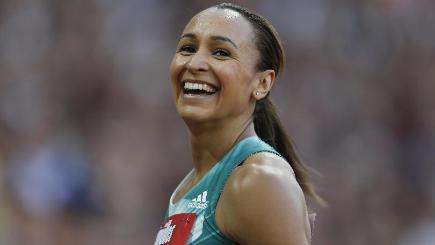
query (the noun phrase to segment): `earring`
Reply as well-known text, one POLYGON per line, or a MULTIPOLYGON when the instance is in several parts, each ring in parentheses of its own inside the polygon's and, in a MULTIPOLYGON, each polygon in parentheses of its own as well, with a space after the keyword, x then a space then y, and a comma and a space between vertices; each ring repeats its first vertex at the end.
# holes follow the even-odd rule
POLYGON ((256 97, 257 96, 260 94, 257 90, 255 93, 256 97))

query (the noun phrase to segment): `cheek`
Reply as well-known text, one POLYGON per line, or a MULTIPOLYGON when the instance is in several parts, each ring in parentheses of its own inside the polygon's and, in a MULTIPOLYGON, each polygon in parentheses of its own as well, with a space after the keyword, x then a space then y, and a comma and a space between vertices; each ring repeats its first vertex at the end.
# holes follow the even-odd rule
POLYGON ((176 85, 178 85, 178 81, 181 73, 182 73, 185 62, 182 62, 182 59, 181 59, 175 55, 172 60, 169 67, 170 81, 172 82, 170 82, 172 90, 172 95, 174 100, 176 100, 180 90, 180 87, 176 85))
POLYGON ((253 74, 239 65, 227 65, 229 66, 221 67, 217 73, 220 74, 220 78, 223 87, 227 87, 233 93, 244 94, 244 92, 249 93, 250 85, 252 82, 253 74))
POLYGON ((177 55, 175 55, 172 60, 170 65, 170 69, 169 69, 171 80, 173 83, 177 82, 178 79, 185 65, 185 60, 181 58, 177 55))

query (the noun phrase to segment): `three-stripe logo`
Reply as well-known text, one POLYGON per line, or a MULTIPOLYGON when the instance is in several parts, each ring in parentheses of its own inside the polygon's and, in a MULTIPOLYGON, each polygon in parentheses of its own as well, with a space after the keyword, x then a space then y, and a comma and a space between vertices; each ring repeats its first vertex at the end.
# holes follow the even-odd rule
POLYGON ((193 200, 189 202, 188 205, 189 208, 194 208, 203 209, 207 208, 208 204, 207 197, 207 190, 196 196, 198 197, 191 199, 193 200))

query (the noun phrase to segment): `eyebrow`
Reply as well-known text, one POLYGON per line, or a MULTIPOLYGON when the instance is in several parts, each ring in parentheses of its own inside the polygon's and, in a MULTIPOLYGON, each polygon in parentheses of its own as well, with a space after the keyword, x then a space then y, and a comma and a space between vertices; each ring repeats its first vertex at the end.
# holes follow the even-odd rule
MULTIPOLYGON (((218 35, 214 35, 209 38, 212 40, 217 41, 221 41, 228 42, 233 46, 238 49, 237 45, 229 38, 222 36, 218 35)), ((180 39, 185 38, 197 39, 196 35, 192 33, 186 33, 181 36, 180 39)))

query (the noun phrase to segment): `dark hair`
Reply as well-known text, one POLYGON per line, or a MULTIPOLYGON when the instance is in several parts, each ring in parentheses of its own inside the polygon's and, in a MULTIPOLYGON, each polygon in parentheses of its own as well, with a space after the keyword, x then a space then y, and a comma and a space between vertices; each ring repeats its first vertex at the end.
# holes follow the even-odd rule
MULTIPOLYGON (((275 148, 289 163, 294 170, 296 179, 305 194, 313 198, 323 205, 324 201, 318 195, 309 179, 308 169, 301 161, 296 153, 293 145, 281 122, 274 105, 268 93, 266 97, 256 102, 254 114, 254 125, 257 135, 264 141, 275 148)), ((254 30, 256 45, 260 54, 260 58, 256 68, 260 71, 271 69, 278 75, 284 65, 284 50, 278 34, 274 27, 263 17, 243 7, 229 3, 223 3, 213 6, 219 9, 229 9, 239 13, 250 22, 254 30)))

